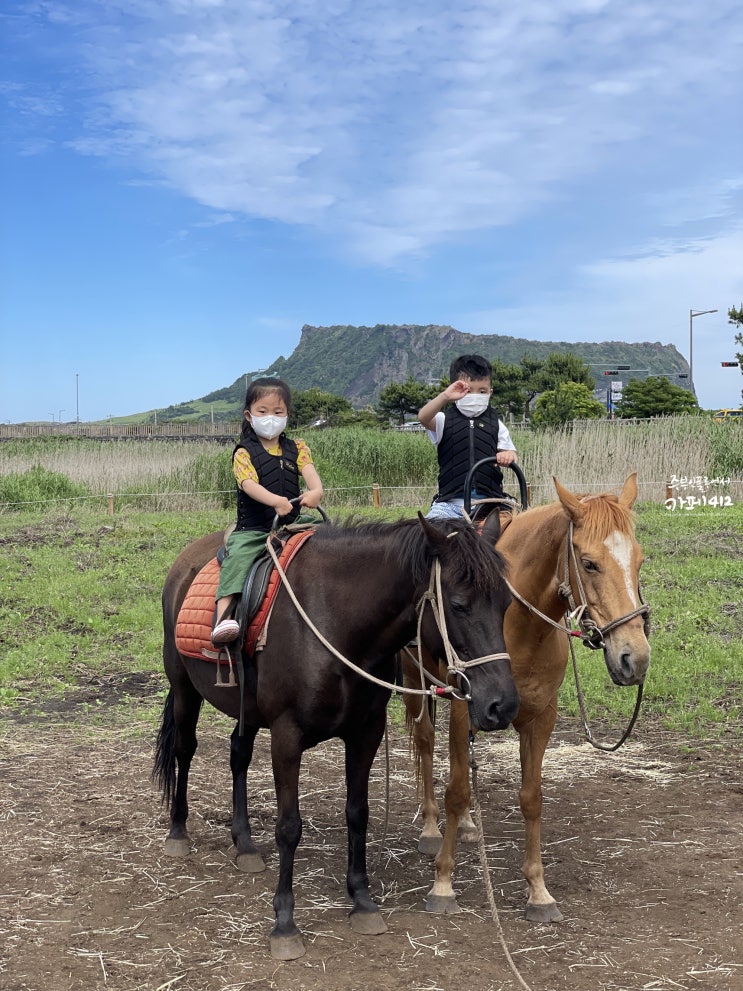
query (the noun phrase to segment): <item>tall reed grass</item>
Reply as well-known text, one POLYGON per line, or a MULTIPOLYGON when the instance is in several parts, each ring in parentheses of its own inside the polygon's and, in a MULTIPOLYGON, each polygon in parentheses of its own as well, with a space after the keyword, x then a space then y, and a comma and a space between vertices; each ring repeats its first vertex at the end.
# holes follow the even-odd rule
MULTIPOLYGON (((100 500, 113 493, 118 503, 142 509, 201 509, 234 507, 234 483, 230 463, 231 446, 214 442, 160 441, 95 441, 72 438, 41 438, 0 443, 0 507, 7 511, 26 503, 47 503, 56 499, 100 500), (62 492, 56 475, 65 478, 75 489, 62 492), (38 472, 50 472, 47 486, 38 472)), ((677 417, 636 423, 617 421, 585 421, 562 428, 537 432, 516 427, 511 431, 534 504, 554 499, 553 475, 573 491, 600 491, 618 488, 630 472, 638 471, 640 501, 662 503, 666 498, 666 485, 675 478, 730 479, 728 484, 708 492, 723 492, 736 501, 743 499, 743 424, 718 424, 704 417, 677 417)), ((437 467, 435 450, 424 434, 343 427, 311 432, 305 435, 325 486, 325 506, 372 506, 374 482, 378 485, 382 506, 425 507, 436 490, 437 467)), ((509 474, 505 471, 507 487, 517 492, 509 474)))
POLYGON ((544 431, 516 430, 512 433, 526 477, 530 480, 534 503, 551 501, 553 490, 551 478, 554 474, 564 484, 576 491, 607 490, 617 485, 632 471, 638 471, 640 501, 664 502, 666 483, 675 478, 730 478, 730 483, 723 491, 733 493, 737 500, 743 497, 743 424, 719 424, 706 417, 680 416, 638 422, 630 421, 584 420, 568 426, 544 431))

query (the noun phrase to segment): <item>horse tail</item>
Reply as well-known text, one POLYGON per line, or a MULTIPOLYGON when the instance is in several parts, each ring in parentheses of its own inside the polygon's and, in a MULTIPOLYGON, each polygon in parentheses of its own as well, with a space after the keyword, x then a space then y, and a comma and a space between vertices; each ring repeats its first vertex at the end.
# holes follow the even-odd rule
POLYGON ((174 714, 174 695, 172 687, 168 693, 164 705, 161 725, 157 735, 156 750, 152 775, 152 780, 157 784, 162 795, 163 804, 171 804, 175 794, 176 784, 176 761, 175 746, 176 728, 174 714))

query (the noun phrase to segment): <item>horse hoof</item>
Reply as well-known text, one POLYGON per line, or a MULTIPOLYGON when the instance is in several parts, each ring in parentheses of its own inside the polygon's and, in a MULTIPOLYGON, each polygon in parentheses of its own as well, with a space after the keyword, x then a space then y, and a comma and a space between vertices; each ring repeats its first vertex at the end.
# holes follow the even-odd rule
POLYGON ((426 911, 435 914, 458 914, 462 911, 458 904, 455 895, 446 896, 429 894, 426 899, 425 906, 426 911))
POLYGON ((552 902, 540 904, 531 903, 527 903, 525 914, 526 919, 531 922, 544 923, 559 922, 563 921, 563 916, 557 906, 556 902, 552 902))
POLYGON ((266 870, 266 865, 260 854, 256 853, 243 853, 236 856, 235 861, 235 865, 240 872, 249 873, 260 873, 266 870))
POLYGON ((465 844, 474 844, 478 842, 477 830, 474 824, 468 823, 468 824, 459 826, 457 833, 457 841, 465 844))
POLYGON ((286 961, 297 959, 304 955, 306 951, 301 935, 295 934, 291 936, 270 936, 270 948, 272 958, 279 960, 286 961))
POLYGON ((166 838, 164 846, 164 852, 166 856, 182 859, 186 858, 190 854, 191 848, 191 844, 188 839, 178 838, 166 838))
POLYGON ((421 835, 418 844, 418 851, 422 854, 433 857, 437 856, 441 846, 442 840, 440 835, 428 836, 421 835))
POLYGON ((363 935, 378 935, 387 931, 387 926, 379 912, 351 912, 350 917, 351 928, 354 932, 363 935))
POLYGON ((229 858, 239 871, 245 873, 260 873, 266 870, 266 865, 262 857, 257 851, 251 852, 238 853, 236 849, 232 847, 229 852, 229 858))

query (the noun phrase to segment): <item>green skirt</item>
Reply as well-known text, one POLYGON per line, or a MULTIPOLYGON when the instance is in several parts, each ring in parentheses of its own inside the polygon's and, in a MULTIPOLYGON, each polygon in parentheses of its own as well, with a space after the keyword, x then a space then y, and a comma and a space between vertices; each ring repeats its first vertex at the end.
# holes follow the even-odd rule
MULTIPOLYGON (((228 538, 226 545, 226 555, 221 565, 219 582, 216 592, 216 599, 230 595, 242 593, 246 579, 251 567, 266 550, 268 532, 262 531, 244 530, 246 531, 233 531, 228 538)), ((317 523, 317 517, 307 514, 300 514, 294 523, 317 523)))

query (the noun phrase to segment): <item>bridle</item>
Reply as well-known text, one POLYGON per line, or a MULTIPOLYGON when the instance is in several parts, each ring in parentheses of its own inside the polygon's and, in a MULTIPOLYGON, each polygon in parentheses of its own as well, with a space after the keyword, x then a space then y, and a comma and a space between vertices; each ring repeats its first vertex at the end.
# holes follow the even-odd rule
POLYGON ((604 649, 606 634, 639 615, 644 616, 644 630, 647 638, 649 631, 649 607, 643 600, 638 585, 638 593, 641 605, 601 627, 591 620, 587 613, 588 607, 584 586, 580 576, 573 538, 573 522, 570 520, 566 536, 564 580, 559 584, 558 595, 567 601, 569 608, 566 615, 569 636, 579 637, 585 645, 592 649, 604 649), (580 602, 576 605, 570 577, 570 564, 572 560, 580 602), (570 629, 571 621, 578 629, 570 629))
POLYGON ((496 660, 512 660, 506 651, 493 653, 465 661, 460 658, 449 639, 443 603, 443 594, 441 586, 441 563, 437 557, 432 571, 428 589, 419 600, 417 607, 418 622, 416 639, 418 647, 417 663, 421 677, 421 685, 425 685, 425 678, 441 689, 433 694, 444 694, 443 688, 456 699, 467 701, 471 701, 469 680, 465 672, 469 669, 496 660), (424 613, 427 602, 430 606, 443 644, 448 675, 456 675, 460 683, 460 694, 451 686, 438 680, 424 668, 421 647, 421 631, 424 613), (467 690, 462 690, 462 683, 467 684, 467 690))
POLYGON ((643 685, 639 684, 634 710, 627 727, 617 743, 607 746, 594 740, 587 718, 584 698, 580 685, 577 663, 573 646, 573 638, 579 638, 584 645, 594 650, 606 648, 605 638, 606 634, 639 615, 643 616, 645 637, 649 636, 649 620, 650 608, 644 601, 638 584, 640 606, 600 627, 587 614, 588 604, 583 584, 580 577, 573 538, 573 524, 570 520, 566 534, 564 580, 559 584, 558 595, 568 603, 563 623, 556 622, 523 597, 508 583, 512 595, 533 614, 568 636, 577 695, 586 739, 596 749, 608 752, 616 751, 629 737, 639 714, 643 692, 643 685), (576 603, 570 576, 570 564, 572 562, 580 603, 576 603))
POLYGON ((640 606, 600 627, 588 615, 588 604, 583 584, 580 577, 573 539, 573 524, 571 520, 566 533, 566 543, 564 577, 558 588, 558 595, 568 603, 564 624, 553 620, 526 599, 507 581, 508 587, 512 595, 534 615, 538 616, 545 622, 569 636, 580 640, 591 649, 605 649, 605 635, 611 631, 639 615, 644 615, 644 627, 646 638, 649 633, 649 619, 650 607, 645 603, 639 590, 640 606), (570 564, 572 560, 580 602, 576 603, 570 576, 570 564))
POLYGON ((449 639, 444 610, 440 559, 436 558, 432 567, 427 591, 423 593, 416 607, 418 631, 418 662, 422 677, 420 689, 407 688, 378 678, 357 665, 334 647, 316 627, 298 600, 269 538, 267 542, 267 548, 279 575, 298 613, 315 636, 341 662, 366 680, 397 693, 436 697, 447 696, 470 702, 471 698, 466 670, 494 660, 511 660, 508 652, 498 652, 463 661, 458 655, 449 639), (425 688, 424 673, 421 650, 421 629, 425 608, 429 603, 442 640, 447 663, 447 673, 456 675, 461 683, 466 683, 468 689, 464 691, 434 677, 426 672, 425 677, 432 683, 430 688, 425 688))

